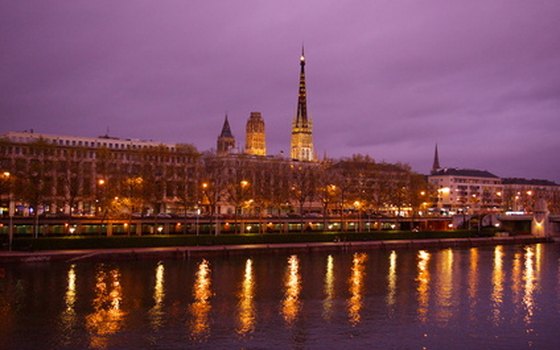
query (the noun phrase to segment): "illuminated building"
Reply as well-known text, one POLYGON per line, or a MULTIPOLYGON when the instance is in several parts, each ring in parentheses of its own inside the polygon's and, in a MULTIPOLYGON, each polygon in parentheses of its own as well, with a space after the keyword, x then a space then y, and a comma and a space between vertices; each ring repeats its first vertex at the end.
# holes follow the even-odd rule
POLYGON ((260 112, 251 112, 248 120, 246 126, 246 136, 245 153, 251 155, 266 156, 265 124, 260 112))
POLYGON ((291 136, 291 158, 302 161, 311 161, 315 160, 315 156, 314 151, 312 135, 312 121, 307 111, 307 98, 305 74, 305 57, 302 47, 302 54, 300 58, 300 78, 298 98, 297 109, 296 115, 293 121, 291 136))

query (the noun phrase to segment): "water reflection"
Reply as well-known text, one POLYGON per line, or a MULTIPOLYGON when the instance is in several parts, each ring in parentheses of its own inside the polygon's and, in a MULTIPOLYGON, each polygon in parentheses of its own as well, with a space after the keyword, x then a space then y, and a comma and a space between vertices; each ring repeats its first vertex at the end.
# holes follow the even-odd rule
POLYGON ((441 322, 448 322, 452 315, 452 308, 453 304, 452 300, 453 294, 453 260, 454 262, 453 250, 450 248, 442 252, 442 259, 439 260, 439 281, 436 293, 437 295, 437 319, 441 322))
POLYGON ((468 279, 468 287, 469 309, 469 316, 472 321, 476 318, 476 308, 478 300, 477 295, 478 290, 479 272, 478 264, 479 262, 479 253, 478 248, 470 248, 469 268, 468 279))
POLYGON ((493 270, 492 275, 492 287, 493 287, 491 296, 492 306, 492 320, 495 326, 499 326, 501 319, 501 308, 503 303, 504 283, 503 260, 503 246, 496 246, 494 250, 493 270))
POLYGON ((365 263, 367 260, 367 254, 363 253, 355 253, 353 256, 351 274, 349 282, 349 287, 350 297, 348 301, 348 310, 350 323, 354 326, 360 323, 361 318, 361 314, 364 284, 365 270, 365 263))
POLYGON ((522 254, 519 252, 515 252, 514 254, 512 266, 511 282, 512 300, 514 307, 517 312, 521 305, 522 280, 522 254))
POLYGON ((238 297, 239 297, 238 323, 237 334, 243 335, 254 331, 255 321, 254 291, 255 287, 253 267, 253 263, 251 259, 246 259, 244 276, 238 297))
POLYGON ((109 337, 119 331, 122 327, 125 314, 121 309, 122 295, 122 290, 120 282, 120 274, 119 269, 115 268, 106 272, 102 264, 96 272, 95 296, 93 302, 93 313, 86 316, 86 327, 90 336, 90 347, 98 349, 107 348, 109 337))
POLYGON ((157 266, 155 270, 155 282, 153 295, 154 305, 149 312, 152 328, 156 331, 162 327, 164 322, 164 318, 163 303, 165 295, 164 282, 164 272, 165 268, 161 261, 157 266))
POLYGON ((77 317, 75 308, 76 298, 76 279, 75 264, 71 264, 68 270, 67 277, 67 283, 66 292, 64 297, 65 307, 61 315, 62 334, 63 336, 62 343, 67 346, 71 341, 71 333, 75 326, 77 322, 77 317))
POLYGON ((209 324, 209 313, 211 309, 211 305, 210 300, 212 296, 210 272, 211 272, 209 263, 207 260, 203 259, 201 263, 199 264, 193 288, 193 292, 194 300, 190 307, 192 318, 190 326, 190 335, 193 340, 204 340, 209 334, 210 327, 209 324))
POLYGON ((428 266, 431 254, 424 250, 420 250, 417 255, 418 262, 417 267, 418 272, 416 280, 418 284, 417 286, 418 306, 417 312, 420 322, 427 322, 427 316, 429 304, 429 295, 430 273, 428 266))
POLYGON ((532 322, 534 314, 535 307, 534 302, 534 294, 536 287, 535 264, 535 249, 532 247, 525 247, 525 258, 523 279, 525 283, 524 286, 524 290, 523 303, 525 310, 524 322, 528 328, 525 330, 528 332, 532 332, 533 330, 530 326, 532 322))
POLYGON ((292 325, 297 318, 301 307, 300 295, 301 289, 301 277, 299 273, 299 258, 295 255, 291 255, 288 260, 288 265, 285 276, 284 285, 285 292, 284 293, 284 298, 282 302, 282 314, 288 326, 292 325))
POLYGON ((325 277, 324 287, 324 291, 325 297, 323 303, 323 319, 330 319, 332 315, 333 308, 334 292, 334 259, 332 255, 327 256, 327 263, 325 277))
POLYGON ((390 306, 394 306, 396 299, 396 288, 397 276, 396 271, 397 253, 393 250, 389 257, 389 266, 388 281, 388 285, 387 304, 390 306))

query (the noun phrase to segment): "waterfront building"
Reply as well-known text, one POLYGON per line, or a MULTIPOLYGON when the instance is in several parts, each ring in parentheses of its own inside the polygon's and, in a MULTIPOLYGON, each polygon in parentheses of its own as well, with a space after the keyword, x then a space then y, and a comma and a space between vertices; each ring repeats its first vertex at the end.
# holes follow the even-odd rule
POLYGON ((300 73, 297 109, 292 125, 291 140, 291 158, 303 161, 313 161, 316 159, 314 151, 312 132, 312 122, 311 118, 308 114, 307 105, 307 98, 305 72, 305 58, 303 48, 300 60, 300 73))
POLYGON ((226 114, 222 130, 217 140, 217 154, 221 156, 229 154, 235 151, 236 142, 231 130, 228 119, 228 117, 226 114))
POLYGON ((485 170, 449 168, 441 168, 439 161, 438 148, 436 144, 433 165, 428 180, 435 188, 437 195, 434 200, 435 207, 446 213, 471 213, 495 211, 501 211, 509 213, 531 213, 537 199, 542 198, 546 200, 552 213, 560 212, 560 186, 552 181, 537 179, 511 178, 501 178, 485 170))
POLYGON ((434 185, 437 192, 437 207, 445 212, 454 213, 460 212, 469 213, 477 212, 482 210, 489 211, 499 211, 502 206, 502 198, 503 188, 501 179, 497 176, 485 170, 450 168, 442 168, 436 171, 433 171, 429 177, 429 182, 434 185))
POLYGON ((30 132, 10 132, 0 136, 0 168, 4 174, 9 174, 8 191, 2 190, 2 201, 4 207, 8 198, 15 200, 16 215, 48 214, 53 215, 108 215, 114 212, 120 215, 145 214, 165 212, 189 205, 194 201, 199 153, 193 146, 185 144, 166 144, 150 141, 117 138, 106 135, 99 137, 81 137, 44 134, 30 132))
POLYGON ((548 180, 536 179, 514 178, 502 178, 503 190, 503 206, 505 211, 509 211, 515 213, 531 213, 535 204, 537 199, 544 198, 549 207, 549 211, 554 212, 558 212, 560 208, 559 206, 560 200, 560 185, 548 180))
POLYGON ((264 121, 260 112, 251 112, 248 120, 246 126, 246 136, 245 153, 251 155, 266 156, 266 144, 265 125, 264 121))

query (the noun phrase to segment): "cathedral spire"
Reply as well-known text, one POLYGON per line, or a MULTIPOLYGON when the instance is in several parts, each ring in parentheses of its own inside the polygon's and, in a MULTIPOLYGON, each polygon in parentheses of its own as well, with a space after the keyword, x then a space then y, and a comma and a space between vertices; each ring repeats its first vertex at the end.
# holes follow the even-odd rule
POLYGON ((302 44, 302 52, 300 58, 300 77, 299 84, 298 101, 296 119, 296 125, 300 127, 306 127, 308 122, 307 109, 306 87, 305 74, 305 61, 304 48, 302 44))
POLYGON ((294 159, 306 161, 311 161, 315 160, 315 156, 313 147, 312 132, 312 123, 311 119, 308 115, 307 108, 307 98, 305 72, 305 57, 304 48, 302 45, 302 50, 300 58, 300 73, 297 108, 296 115, 294 118, 292 126, 291 147, 291 158, 294 159))
POLYGON ((435 147, 434 162, 433 160, 432 173, 433 173, 440 169, 441 168, 440 165, 439 161, 438 148, 437 143, 436 143, 435 147))

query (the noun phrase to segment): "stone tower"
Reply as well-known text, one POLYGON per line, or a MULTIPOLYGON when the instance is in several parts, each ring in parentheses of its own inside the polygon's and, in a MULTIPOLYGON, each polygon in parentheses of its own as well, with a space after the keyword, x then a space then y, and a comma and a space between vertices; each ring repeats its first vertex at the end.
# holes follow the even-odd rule
POLYGON ((292 124, 291 143, 291 158, 303 161, 311 161, 315 160, 312 133, 312 122, 307 112, 306 84, 305 79, 305 59, 303 47, 300 59, 300 77, 298 99, 297 108, 297 112, 292 124))
POLYGON ((232 134, 227 115, 226 114, 225 119, 221 133, 217 140, 217 155, 226 155, 231 153, 235 148, 235 139, 232 134))
POLYGON ((246 126, 246 137, 245 152, 246 154, 264 156, 266 155, 265 125, 262 116, 260 112, 251 112, 248 120, 246 126))

